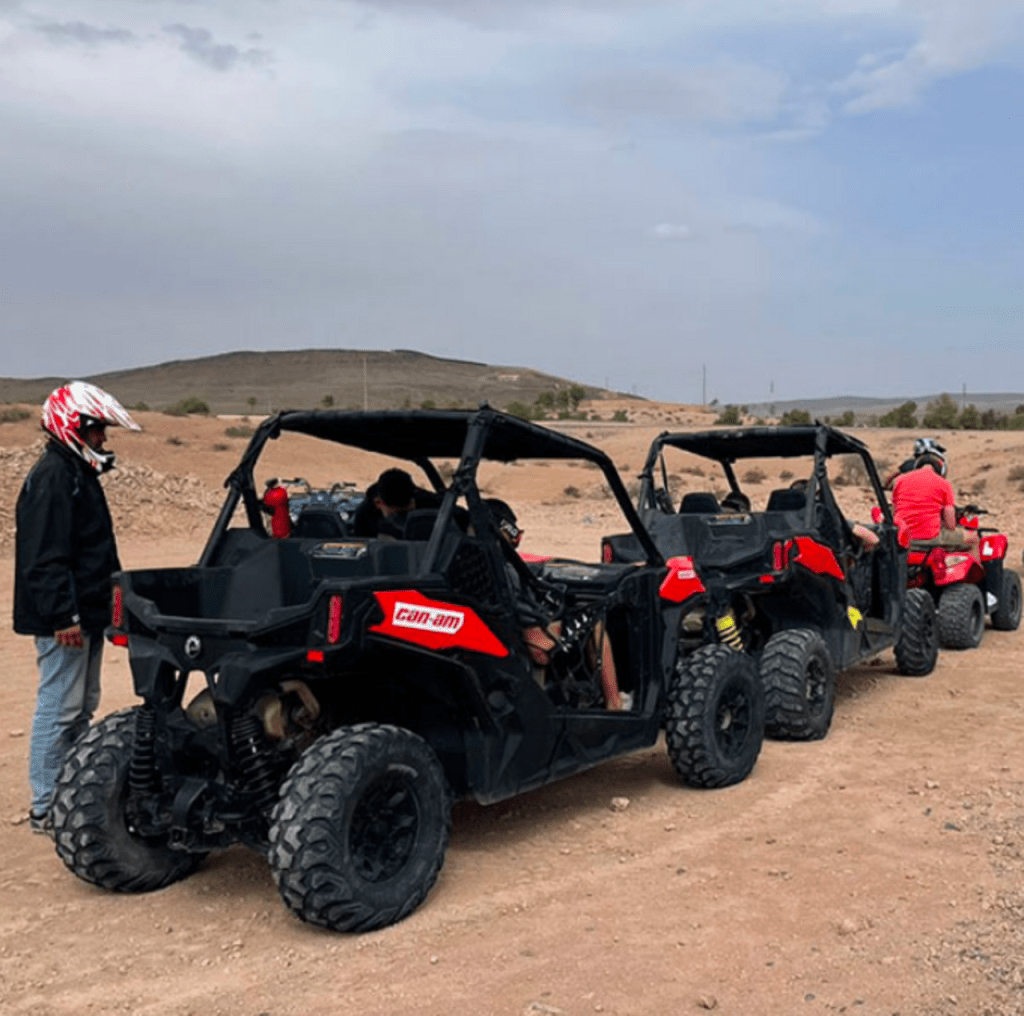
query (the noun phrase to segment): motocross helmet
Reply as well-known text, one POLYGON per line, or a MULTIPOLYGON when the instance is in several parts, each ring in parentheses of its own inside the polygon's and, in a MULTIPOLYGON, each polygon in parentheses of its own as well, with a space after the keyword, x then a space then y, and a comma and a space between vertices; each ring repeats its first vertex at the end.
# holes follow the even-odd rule
POLYGON ((115 459, 114 452, 92 449, 84 439, 83 432, 90 427, 103 426, 118 426, 137 431, 142 430, 116 399, 104 390, 87 382, 74 381, 53 391, 43 403, 41 425, 49 434, 100 473, 113 469, 115 459))
POLYGON ((919 438, 914 442, 913 455, 915 459, 923 455, 931 453, 943 456, 946 450, 944 446, 936 439, 930 438, 919 438))

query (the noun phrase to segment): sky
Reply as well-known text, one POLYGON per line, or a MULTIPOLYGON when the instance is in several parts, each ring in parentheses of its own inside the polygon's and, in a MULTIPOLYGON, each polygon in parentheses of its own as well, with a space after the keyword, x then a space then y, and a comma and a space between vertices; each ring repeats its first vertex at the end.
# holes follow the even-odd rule
POLYGON ((413 349, 445 357, 523 366, 665 401, 747 403, 849 394, 887 396, 1024 390, 1024 0, 37 0, 0 0, 0 330, 4 377, 79 376, 243 349, 413 349))

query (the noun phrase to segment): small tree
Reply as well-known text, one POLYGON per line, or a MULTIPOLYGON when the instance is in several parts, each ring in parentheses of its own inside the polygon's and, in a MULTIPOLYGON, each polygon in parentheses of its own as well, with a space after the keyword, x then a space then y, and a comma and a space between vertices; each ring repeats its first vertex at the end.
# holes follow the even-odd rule
POLYGON ((855 423, 855 415, 852 410, 848 410, 835 420, 835 425, 842 427, 852 427, 855 423))
POLYGON ((717 425, 725 425, 732 426, 739 425, 740 421, 740 413, 738 407, 731 405, 727 405, 720 414, 714 423, 717 425))
POLYGON ((546 412, 555 408, 555 394, 550 391, 543 391, 536 398, 536 405, 546 412))
POLYGON ((334 404, 334 398, 332 394, 327 394, 322 397, 321 403, 325 409, 330 409, 334 404))
POLYGON ((573 384, 569 389, 569 397, 571 408, 574 412, 578 409, 580 403, 586 396, 586 389, 582 386, 578 384, 573 384))
POLYGON ((922 426, 931 429, 955 429, 957 425, 957 418, 958 414, 955 400, 947 393, 942 393, 938 399, 929 403, 922 418, 922 426))
POLYGON ((786 426, 807 425, 811 423, 811 417, 809 411, 796 409, 785 412, 780 419, 780 424, 786 426))
POLYGON ((957 419, 957 425, 960 429, 971 430, 976 430, 981 428, 981 417, 977 408, 974 404, 970 404, 962 410, 957 419))
POLYGON ((254 409, 257 403, 257 400, 255 396, 251 396, 246 399, 250 412, 254 409))
POLYGON ((515 400, 506 405, 505 410, 508 414, 515 416, 524 420, 530 420, 534 418, 534 411, 532 407, 521 401, 515 400))
POLYGON ((883 415, 878 420, 878 426, 883 427, 915 428, 917 424, 916 415, 916 402, 909 401, 883 415))

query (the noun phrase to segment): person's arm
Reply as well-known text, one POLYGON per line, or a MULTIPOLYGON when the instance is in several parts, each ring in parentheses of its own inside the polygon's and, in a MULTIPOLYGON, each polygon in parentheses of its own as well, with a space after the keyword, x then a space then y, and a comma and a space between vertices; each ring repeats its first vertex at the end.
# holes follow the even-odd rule
MULTIPOLYGON (((74 515, 71 491, 60 486, 66 478, 54 475, 53 469, 42 471, 29 478, 18 505, 17 516, 18 555, 22 563, 25 587, 39 617, 52 625, 55 636, 77 628, 79 619, 72 572, 74 515)), ((78 628, 79 642, 82 631, 78 628)))
POLYGON ((944 505, 941 510, 941 524, 943 528, 950 530, 954 530, 957 525, 955 506, 950 505, 944 505))

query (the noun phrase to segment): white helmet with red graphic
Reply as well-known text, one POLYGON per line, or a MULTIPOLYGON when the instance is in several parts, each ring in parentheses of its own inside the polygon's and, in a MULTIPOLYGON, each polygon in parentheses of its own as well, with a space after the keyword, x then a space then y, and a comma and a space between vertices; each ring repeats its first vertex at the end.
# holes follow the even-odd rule
POLYGON ((83 381, 74 381, 53 391, 43 403, 41 425, 53 437, 101 473, 113 468, 115 458, 112 452, 93 448, 84 440, 82 432, 90 427, 103 426, 120 426, 130 430, 142 430, 129 414, 113 396, 96 386, 83 381))

